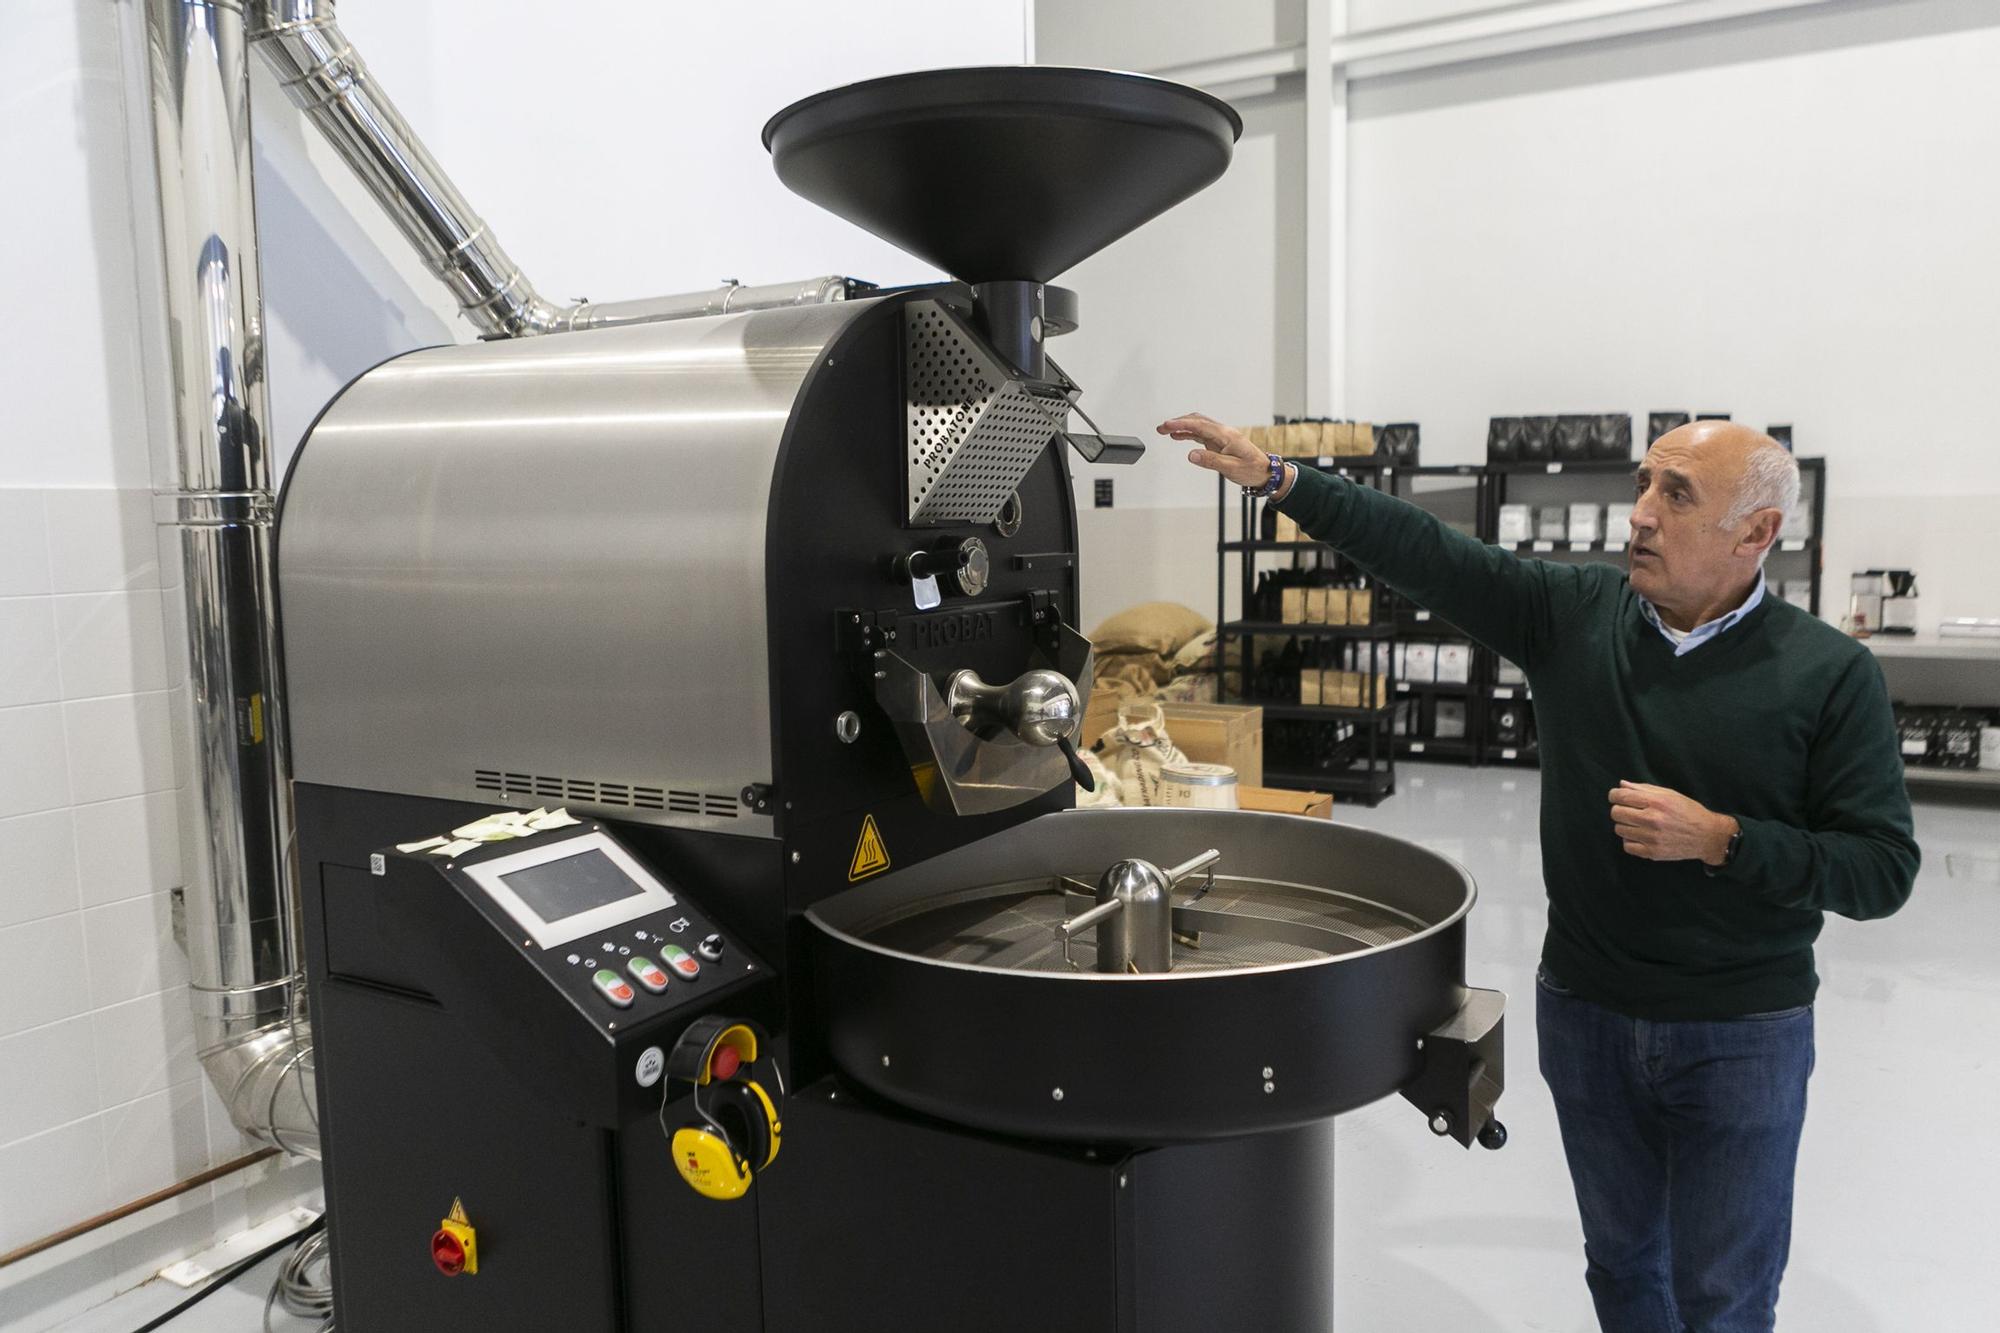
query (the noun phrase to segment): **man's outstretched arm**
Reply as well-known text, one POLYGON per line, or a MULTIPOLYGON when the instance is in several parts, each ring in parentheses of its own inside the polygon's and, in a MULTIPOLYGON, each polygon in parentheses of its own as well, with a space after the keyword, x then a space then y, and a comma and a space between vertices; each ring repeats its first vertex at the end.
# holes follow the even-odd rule
MULTIPOLYGON (((1310 536, 1333 547, 1366 572, 1524 668, 1532 668, 1562 622, 1579 607, 1592 586, 1580 567, 1523 559, 1451 528, 1415 505, 1345 479, 1299 467, 1274 502, 1310 536)), ((1269 476, 1269 456, 1237 431, 1197 413, 1163 422, 1158 432, 1202 446, 1189 454, 1190 461, 1242 486, 1260 487, 1269 476)))

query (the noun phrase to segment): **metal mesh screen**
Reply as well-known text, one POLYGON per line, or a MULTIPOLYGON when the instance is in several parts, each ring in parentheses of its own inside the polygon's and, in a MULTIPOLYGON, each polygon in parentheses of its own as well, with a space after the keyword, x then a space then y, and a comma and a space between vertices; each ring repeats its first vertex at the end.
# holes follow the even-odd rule
MULTIPOLYGON (((1197 906, 1207 914, 1237 917, 1239 929, 1206 925, 1198 932, 1176 934, 1171 967, 1182 973, 1311 961, 1405 939, 1423 927, 1402 912, 1356 897, 1272 882, 1219 877, 1206 895, 1175 892, 1175 906, 1197 906), (1292 923, 1327 932, 1327 948, 1272 938, 1270 922, 1292 923)), ((1011 886, 976 899, 958 895, 932 906, 919 905, 868 932, 872 941, 938 961, 1037 971, 1090 971, 1095 965, 1094 942, 1090 932, 1070 942, 1066 959, 1058 924, 1088 906, 1091 900, 1053 883, 1011 886)))
POLYGON ((965 332, 956 317, 932 301, 910 303, 905 312, 905 358, 908 518, 912 523, 933 524, 993 521, 1067 417, 1067 403, 1034 395, 965 332))

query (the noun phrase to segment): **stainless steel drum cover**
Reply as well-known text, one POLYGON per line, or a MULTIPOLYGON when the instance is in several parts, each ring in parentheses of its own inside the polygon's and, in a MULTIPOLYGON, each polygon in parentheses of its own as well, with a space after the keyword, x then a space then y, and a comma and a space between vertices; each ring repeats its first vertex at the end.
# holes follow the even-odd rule
POLYGON ((1463 997, 1463 922, 1476 893, 1468 874, 1448 859, 1389 836, 1316 819, 1233 811, 1110 808, 1052 814, 825 900, 808 915, 818 930, 816 976, 835 1061, 850 1078, 905 1106, 973 1127, 1041 1137, 1145 1143, 1224 1136, 1304 1123, 1365 1104, 1408 1084, 1422 1065, 1418 1039, 1456 1011, 1463 997), (1128 857, 1174 865, 1211 848, 1222 851, 1212 884, 1190 879, 1174 894, 1174 970, 1154 975, 1099 975, 1087 934, 1065 948, 1057 924, 1091 905, 1090 891, 1106 868, 1128 857))

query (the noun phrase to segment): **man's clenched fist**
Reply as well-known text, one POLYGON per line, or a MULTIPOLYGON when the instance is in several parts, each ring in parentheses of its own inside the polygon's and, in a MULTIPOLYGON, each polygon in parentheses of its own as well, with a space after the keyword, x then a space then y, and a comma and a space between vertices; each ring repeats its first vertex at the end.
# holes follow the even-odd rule
POLYGON ((1189 462, 1216 472, 1239 486, 1262 487, 1269 479, 1269 456, 1236 430, 1199 413, 1188 413, 1165 422, 1157 427, 1157 432, 1177 440, 1199 442, 1203 447, 1189 452, 1189 462))
POLYGON ((1729 841, 1739 828, 1735 819, 1711 811, 1689 797, 1663 787, 1626 782, 1609 791, 1610 811, 1614 828, 1626 853, 1656 861, 1699 860, 1711 866, 1721 866, 1727 854, 1729 841))

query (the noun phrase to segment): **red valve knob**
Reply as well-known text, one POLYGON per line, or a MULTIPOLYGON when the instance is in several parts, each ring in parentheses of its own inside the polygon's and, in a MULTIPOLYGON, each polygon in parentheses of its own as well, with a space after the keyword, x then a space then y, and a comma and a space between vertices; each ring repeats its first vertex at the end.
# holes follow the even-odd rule
POLYGON ((441 1229, 434 1233, 431 1243, 431 1255, 433 1263, 439 1271, 447 1276, 457 1276, 465 1270, 466 1256, 464 1247, 459 1238, 447 1230, 441 1229))

